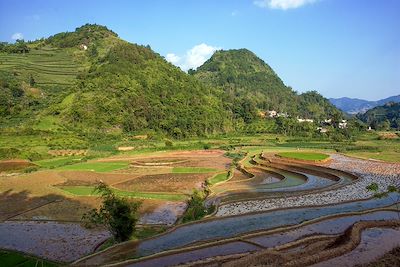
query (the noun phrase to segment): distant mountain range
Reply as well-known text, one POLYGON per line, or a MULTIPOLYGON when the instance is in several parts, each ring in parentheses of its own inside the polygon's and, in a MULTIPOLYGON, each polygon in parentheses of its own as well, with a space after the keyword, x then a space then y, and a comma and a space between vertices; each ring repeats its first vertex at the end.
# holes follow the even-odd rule
POLYGON ((376 101, 370 101, 361 99, 344 97, 340 98, 330 98, 329 101, 335 106, 339 109, 349 114, 353 114, 364 113, 369 110, 373 108, 378 106, 382 106, 390 102, 396 102, 396 103, 400 102, 400 95, 396 95, 398 96, 393 96, 383 99, 376 101))

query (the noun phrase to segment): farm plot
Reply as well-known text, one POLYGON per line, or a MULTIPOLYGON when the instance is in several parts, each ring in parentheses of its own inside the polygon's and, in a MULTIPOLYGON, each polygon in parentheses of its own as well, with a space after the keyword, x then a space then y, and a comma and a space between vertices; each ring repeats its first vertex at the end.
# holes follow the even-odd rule
POLYGON ((313 161, 321 161, 325 160, 329 158, 329 155, 321 153, 309 152, 282 152, 275 154, 280 157, 298 160, 313 161))
POLYGON ((0 161, 0 173, 3 172, 11 171, 16 170, 20 170, 31 166, 35 166, 35 164, 25 160, 7 160, 5 161, 0 161))
POLYGON ((0 250, 0 263, 1 261, 3 267, 25 266, 40 266, 47 267, 58 266, 58 264, 41 259, 23 254, 18 252, 12 251, 0 250))
POLYGON ((129 166, 129 162, 123 161, 109 162, 105 162, 93 161, 91 162, 78 163, 76 164, 70 165, 66 165, 58 168, 58 170, 76 170, 85 171, 104 172, 109 172, 126 168, 129 166))
POLYGON ((120 183, 113 184, 113 188, 114 187, 121 190, 128 191, 155 192, 172 192, 189 193, 195 188, 200 188, 204 181, 211 175, 206 173, 192 173, 188 174, 184 173, 170 173, 168 174, 163 174, 147 175, 141 176, 135 179, 128 180, 120 183))
POLYGON ((395 164, 372 161, 361 160, 335 154, 331 155, 332 161, 326 165, 329 167, 340 170, 342 172, 347 172, 351 175, 360 177, 358 179, 352 180, 352 182, 336 188, 330 188, 326 190, 318 190, 315 192, 306 192, 302 195, 296 195, 280 198, 251 200, 238 202, 229 203, 219 206, 216 216, 236 215, 249 212, 264 211, 271 209, 319 205, 326 205, 348 201, 353 201, 370 198, 373 194, 367 191, 366 187, 373 182, 377 183, 382 188, 387 188, 388 184, 398 186, 400 182, 398 178, 400 175, 400 164, 395 164))
POLYGON ((0 69, 8 70, 16 72, 20 74, 20 78, 26 81, 29 79, 30 75, 32 75, 39 86, 44 85, 71 85, 76 81, 76 77, 79 72, 84 69, 83 65, 75 63, 72 54, 64 49, 65 50, 55 49, 45 49, 35 50, 31 49, 30 53, 24 54, 6 54, 0 53, 0 69))
POLYGON ((298 246, 296 246, 296 240, 306 239, 308 237, 314 238, 314 240, 320 236, 327 235, 335 236, 343 233, 355 223, 362 221, 389 220, 395 219, 398 215, 393 211, 376 211, 357 214, 330 217, 315 221, 290 227, 280 228, 276 230, 250 234, 236 237, 228 241, 222 242, 211 242, 202 246, 197 246, 152 258, 136 261, 132 266, 152 266, 165 265, 170 266, 192 262, 201 261, 205 263, 207 258, 209 263, 213 262, 214 257, 218 257, 242 253, 246 254, 251 251, 259 251, 263 249, 276 249, 277 253, 281 252, 286 254, 288 249, 283 248, 292 248, 291 252, 296 249, 304 243, 299 242, 298 246))

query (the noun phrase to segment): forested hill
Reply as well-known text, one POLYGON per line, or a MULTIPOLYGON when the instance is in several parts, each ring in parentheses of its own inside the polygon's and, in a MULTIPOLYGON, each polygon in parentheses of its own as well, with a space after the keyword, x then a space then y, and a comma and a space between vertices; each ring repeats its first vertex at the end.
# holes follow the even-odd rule
POLYGON ((171 64, 149 47, 129 43, 120 39, 117 34, 103 26, 87 24, 71 32, 60 33, 45 39, 28 42, 19 41, 15 44, 0 44, 0 112, 1 128, 15 128, 21 127, 45 131, 60 131, 122 133, 143 133, 156 132, 179 138, 235 131, 237 123, 250 123, 260 119, 259 112, 273 109, 287 113, 292 117, 303 116, 308 118, 325 119, 337 111, 327 100, 315 92, 298 95, 290 88, 286 87, 281 80, 269 66, 251 52, 245 49, 216 52, 207 62, 190 76, 171 64))
POLYGON ((224 93, 225 107, 237 116, 242 116, 246 120, 252 120, 256 115, 256 113, 243 115, 248 110, 256 112, 258 110, 274 110, 288 114, 292 116, 299 116, 317 119, 322 119, 330 116, 338 110, 324 98, 316 92, 310 92, 299 95, 294 92, 291 88, 286 86, 271 67, 249 50, 245 49, 240 49, 236 50, 222 50, 218 51, 207 61, 195 71, 188 71, 194 76, 209 86, 215 86, 223 89, 224 93))
POLYGON ((381 106, 379 106, 369 110, 363 114, 359 114, 358 117, 365 122, 375 129, 383 129, 388 130, 386 129, 393 128, 400 129, 400 103, 391 102, 381 106))
POLYGON ((341 110, 347 113, 352 114, 364 113, 368 110, 373 108, 377 106, 381 106, 387 104, 385 103, 394 102, 400 102, 400 95, 396 95, 398 96, 393 96, 383 99, 376 101, 370 101, 361 99, 344 97, 340 98, 331 98, 329 99, 331 103, 341 110))

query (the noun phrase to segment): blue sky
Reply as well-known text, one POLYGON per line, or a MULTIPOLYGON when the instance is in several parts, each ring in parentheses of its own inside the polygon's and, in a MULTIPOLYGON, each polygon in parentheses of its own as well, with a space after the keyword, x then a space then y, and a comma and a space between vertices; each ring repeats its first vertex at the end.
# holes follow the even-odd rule
POLYGON ((269 64, 287 84, 297 91, 317 90, 326 97, 337 97, 346 96, 375 100, 400 93, 400 1, 395 0, 212 0, 192 1, 188 0, 98 1, 90 0, 82 1, 26 0, 28 1, 0 0, 0 40, 10 42, 19 37, 29 40, 47 36, 64 31, 72 31, 77 27, 87 23, 95 23, 105 25, 117 33, 122 38, 134 43, 147 44, 170 61, 184 69, 197 66, 209 57, 216 49, 247 48, 255 53, 269 64))

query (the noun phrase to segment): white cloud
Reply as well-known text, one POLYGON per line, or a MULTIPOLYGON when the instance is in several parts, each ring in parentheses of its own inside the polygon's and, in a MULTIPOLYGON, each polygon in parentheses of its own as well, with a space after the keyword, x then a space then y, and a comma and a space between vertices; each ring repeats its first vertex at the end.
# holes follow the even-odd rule
POLYGON ((21 33, 14 33, 11 37, 11 39, 16 40, 20 40, 24 38, 23 34, 21 33))
POLYGON ((231 12, 231 16, 237 16, 238 15, 238 11, 236 10, 235 10, 231 12))
POLYGON ((173 53, 168 53, 166 56, 166 60, 171 63, 176 65, 177 64, 180 62, 181 58, 173 53))
POLYGON ((280 9, 285 10, 289 9, 298 8, 302 6, 316 2, 318 0, 257 0, 252 3, 262 8, 280 9))
POLYGON ((211 57, 213 53, 222 48, 211 46, 204 43, 197 45, 192 48, 186 52, 184 56, 179 56, 173 53, 168 53, 166 56, 166 60, 175 65, 181 68, 182 70, 187 71, 190 69, 195 69, 200 66, 208 59, 211 57))

